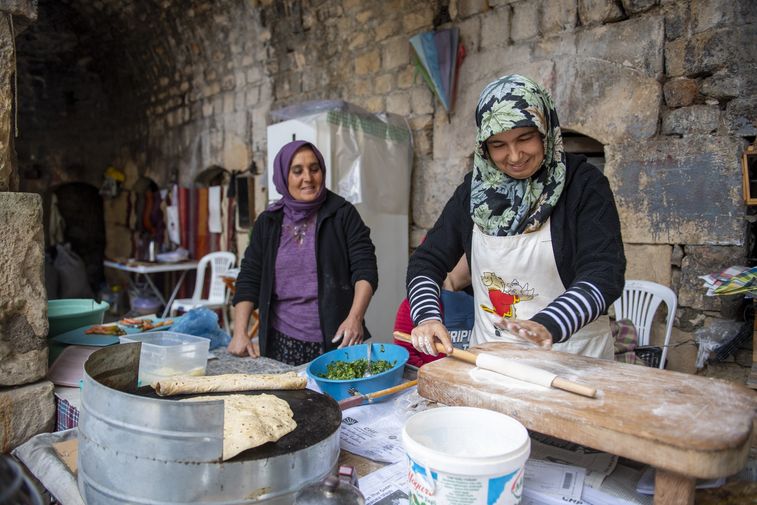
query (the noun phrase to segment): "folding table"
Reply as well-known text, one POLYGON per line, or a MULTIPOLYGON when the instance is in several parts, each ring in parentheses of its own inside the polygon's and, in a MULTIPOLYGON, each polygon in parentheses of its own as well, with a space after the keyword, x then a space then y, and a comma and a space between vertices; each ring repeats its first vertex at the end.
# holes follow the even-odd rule
POLYGON ((104 265, 109 268, 134 273, 138 275, 142 275, 158 298, 165 306, 162 317, 167 317, 171 306, 185 278, 188 271, 197 269, 198 261, 188 261, 173 263, 146 263, 142 262, 128 263, 122 263, 109 260, 105 260, 104 265), (169 299, 167 302, 163 295, 151 279, 150 275, 164 272, 182 272, 172 291, 169 299))

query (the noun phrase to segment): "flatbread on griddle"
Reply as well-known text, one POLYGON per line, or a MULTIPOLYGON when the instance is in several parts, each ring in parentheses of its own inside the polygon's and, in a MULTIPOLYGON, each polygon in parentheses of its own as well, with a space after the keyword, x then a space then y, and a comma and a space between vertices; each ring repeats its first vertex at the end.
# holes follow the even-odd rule
POLYGON ((258 390, 283 390, 304 389, 308 380, 294 372, 287 372, 279 374, 230 374, 210 376, 174 376, 159 380, 150 384, 159 396, 169 396, 181 394, 192 394, 216 392, 228 392, 258 390))
POLYGON ((273 395, 266 394, 254 395, 203 396, 180 400, 181 401, 224 401, 224 418, 223 461, 227 460, 248 449, 260 446, 268 442, 274 442, 295 429, 297 425, 293 418, 293 413, 287 402, 273 395))

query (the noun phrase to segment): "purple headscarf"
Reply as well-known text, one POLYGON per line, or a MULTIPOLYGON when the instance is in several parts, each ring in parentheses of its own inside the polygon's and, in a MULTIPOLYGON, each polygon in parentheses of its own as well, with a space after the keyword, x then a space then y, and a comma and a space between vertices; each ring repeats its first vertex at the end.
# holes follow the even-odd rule
POLYGON ((283 197, 271 205, 267 209, 273 211, 283 208, 284 214, 291 220, 295 222, 300 221, 309 217, 320 208, 327 196, 325 185, 326 168, 322 154, 312 143, 298 140, 289 143, 283 146, 275 157, 273 169, 273 181, 276 189, 283 197), (307 202, 295 200, 288 191, 288 179, 291 162, 298 150, 304 146, 309 147, 314 153, 320 164, 323 176, 323 182, 317 197, 313 201, 307 202))

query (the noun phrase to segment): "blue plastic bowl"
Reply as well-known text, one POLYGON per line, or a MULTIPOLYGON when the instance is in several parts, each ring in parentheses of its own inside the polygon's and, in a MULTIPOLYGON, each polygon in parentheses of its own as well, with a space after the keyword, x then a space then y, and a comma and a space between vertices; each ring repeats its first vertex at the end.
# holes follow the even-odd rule
POLYGON ((48 301, 48 308, 47 315, 49 326, 48 337, 50 338, 74 329, 89 325, 102 324, 105 311, 109 308, 109 304, 105 302, 98 302, 92 299, 56 299, 48 301))
MULTIPOLYGON (((366 394, 386 389, 398 385, 402 381, 405 364, 409 357, 409 353, 404 347, 389 343, 374 343, 370 344, 363 344, 330 351, 313 360, 307 367, 307 374, 316 382, 323 393, 327 394, 338 401, 352 396, 348 390, 354 388, 361 393, 366 394), (372 345, 372 353, 371 360, 385 360, 391 363, 397 361, 391 369, 369 377, 346 380, 335 380, 322 378, 321 374, 327 373, 327 365, 334 361, 345 361, 350 362, 362 358, 366 358, 368 345, 372 345)), ((385 396, 375 400, 380 401, 390 396, 385 396)))

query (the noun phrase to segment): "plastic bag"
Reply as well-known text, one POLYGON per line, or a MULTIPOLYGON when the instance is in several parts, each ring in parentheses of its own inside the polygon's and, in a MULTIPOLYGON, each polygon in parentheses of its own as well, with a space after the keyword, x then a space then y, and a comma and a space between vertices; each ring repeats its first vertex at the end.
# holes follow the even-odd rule
POLYGON ((230 336, 219 327, 217 314, 208 308, 200 307, 191 310, 186 313, 172 325, 171 331, 202 337, 210 339, 210 349, 227 346, 231 340, 230 336))
POLYGON ((395 410, 395 414, 397 418, 404 422, 410 417, 415 414, 423 411, 443 406, 444 405, 420 396, 416 389, 413 389, 410 393, 402 394, 394 400, 395 410))
POLYGON ((56 247, 56 256, 53 263, 58 273, 58 298, 93 298, 94 294, 88 283, 86 269, 84 262, 81 257, 72 250, 70 244, 61 245, 59 243, 56 247))
POLYGON ((711 352, 716 350, 723 344, 735 337, 739 332, 743 324, 742 322, 727 320, 715 320, 709 325, 699 329, 694 332, 694 339, 698 342, 699 346, 696 363, 696 368, 699 369, 703 368, 705 361, 708 359, 711 352))

